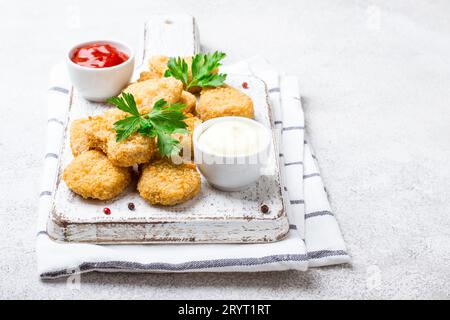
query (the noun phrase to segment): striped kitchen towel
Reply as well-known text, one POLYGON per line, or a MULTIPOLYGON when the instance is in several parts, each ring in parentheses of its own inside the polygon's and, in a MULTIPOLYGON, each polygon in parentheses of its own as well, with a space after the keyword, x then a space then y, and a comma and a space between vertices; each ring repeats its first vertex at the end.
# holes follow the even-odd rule
POLYGON ((350 262, 350 258, 346 251, 346 247, 337 222, 329 203, 327 193, 320 175, 317 158, 312 152, 310 145, 305 137, 305 124, 297 78, 293 76, 281 76, 262 56, 257 56, 222 69, 224 72, 233 73, 249 74, 257 77, 265 81, 269 95, 272 108, 274 125, 277 130, 277 134, 280 153, 280 162, 285 203, 291 226, 297 230, 306 247, 309 267, 316 267, 350 262))
POLYGON ((46 230, 47 219, 51 208, 53 194, 57 177, 57 169, 62 140, 67 121, 71 86, 66 73, 65 66, 61 63, 53 68, 51 76, 51 85, 48 94, 48 128, 45 159, 38 215, 37 248, 38 273, 42 279, 51 279, 91 271, 118 272, 244 272, 298 270, 304 271, 311 267, 348 263, 350 259, 348 254, 335 217, 331 210, 318 168, 317 161, 304 137, 304 120, 296 77, 279 77, 278 73, 262 57, 256 57, 222 69, 228 73, 251 74, 264 80, 267 85, 273 111, 273 119, 280 152, 280 164, 282 171, 283 194, 291 228, 286 238, 278 242, 258 244, 193 244, 101 245, 77 243, 63 243, 52 241, 48 236, 46 230))

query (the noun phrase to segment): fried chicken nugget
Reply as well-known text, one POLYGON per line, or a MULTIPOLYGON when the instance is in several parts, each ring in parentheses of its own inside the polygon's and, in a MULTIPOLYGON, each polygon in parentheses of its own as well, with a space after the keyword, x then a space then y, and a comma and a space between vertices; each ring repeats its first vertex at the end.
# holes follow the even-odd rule
MULTIPOLYGON (((167 65, 169 58, 170 57, 166 56, 156 55, 157 56, 152 56, 150 57, 148 62, 149 72, 156 76, 160 77, 158 78, 164 77, 164 74, 167 69, 167 65)), ((190 65, 190 61, 189 60, 188 65, 190 65)))
POLYGON ((109 138, 111 131, 106 129, 115 122, 125 117, 127 115, 123 111, 116 109, 118 110, 110 110, 101 115, 87 118, 76 119, 72 123, 70 129, 70 144, 73 156, 77 156, 83 152, 92 149, 99 148, 99 145, 104 143, 109 138))
POLYGON ((107 155, 111 162, 117 166, 124 167, 130 167, 136 164, 140 164, 148 162, 153 158, 156 149, 156 145, 154 139, 149 137, 145 137, 137 133, 120 142, 116 142, 115 137, 107 140, 107 144, 102 146, 106 151, 107 155))
POLYGON ((169 78, 151 79, 133 83, 128 86, 124 91, 125 92, 133 94, 137 105, 140 110, 143 107, 152 108, 155 103, 160 99, 163 99, 169 103, 174 103, 179 101, 182 93, 183 87, 182 82, 174 78, 170 77, 169 78))
POLYGON ((193 163, 176 165, 165 159, 155 162, 143 165, 140 178, 138 183, 137 188, 141 196, 150 203, 156 205, 163 205, 167 206, 174 205, 184 202, 193 198, 199 193, 201 185, 200 175, 193 163))
POLYGON ((90 150, 82 153, 73 160, 65 169, 63 173, 63 179, 72 191, 86 199, 90 198, 102 200, 109 200, 119 195, 130 184, 132 171, 128 168, 115 167, 112 163, 101 151, 95 150, 90 150))
POLYGON ((189 92, 187 91, 182 91, 180 98, 180 99, 178 102, 183 104, 187 106, 186 107, 183 111, 185 113, 192 113, 195 109, 195 108, 197 101, 195 96, 189 92))
POLYGON ((77 119, 72 122, 70 130, 70 144, 73 156, 77 156, 83 152, 91 149, 90 141, 89 136, 87 132, 87 129, 89 125, 89 119, 77 119))
POLYGON ((142 81, 150 79, 156 79, 163 78, 164 74, 167 69, 167 65, 169 58, 168 56, 164 56, 158 55, 156 56, 151 56, 149 59, 148 64, 149 70, 147 71, 141 72, 140 77, 138 81, 142 81))
POLYGON ((159 75, 151 71, 144 71, 140 73, 140 76, 138 80, 137 81, 139 82, 151 79, 157 79, 162 78, 159 75))
MULTIPOLYGON (((149 69, 150 70, 141 72, 140 77, 138 81, 144 81, 150 79, 156 79, 163 78, 166 70, 167 70, 167 65, 169 58, 168 56, 164 56, 158 55, 156 56, 152 56, 149 58, 148 65, 149 69)), ((190 65, 190 61, 189 59, 189 63, 190 65)))
POLYGON ((138 164, 149 162, 152 158, 156 150, 156 146, 155 139, 150 137, 145 137, 136 132, 126 139, 120 142, 116 142, 116 133, 113 129, 113 124, 117 121, 122 119, 128 115, 121 110, 115 109, 107 111, 101 115, 90 118, 90 122, 86 129, 89 139, 89 145, 93 148, 97 148, 103 151, 114 165, 121 167, 129 167, 138 164))
POLYGON ((240 116, 250 118, 254 118, 254 112, 253 103, 249 96, 234 88, 229 86, 223 86, 209 89, 203 89, 200 96, 199 102, 196 107, 196 114, 204 121, 214 118, 226 116, 240 116))

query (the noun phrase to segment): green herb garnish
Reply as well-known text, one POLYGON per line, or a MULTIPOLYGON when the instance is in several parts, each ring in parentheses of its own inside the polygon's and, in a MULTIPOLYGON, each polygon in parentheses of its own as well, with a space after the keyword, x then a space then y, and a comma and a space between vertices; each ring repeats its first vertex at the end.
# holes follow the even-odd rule
POLYGON ((154 105, 152 110, 149 113, 141 115, 138 110, 133 95, 129 93, 122 93, 121 96, 108 99, 108 102, 114 105, 121 110, 132 115, 114 123, 113 128, 116 132, 116 141, 119 142, 125 140, 133 133, 138 132, 143 136, 156 137, 159 151, 162 156, 169 156, 180 152, 179 141, 170 135, 174 133, 187 133, 186 124, 183 120, 187 118, 182 112, 186 105, 179 103, 169 104, 163 99, 158 100, 154 105))
POLYGON ((209 53, 206 54, 200 53, 193 57, 191 65, 192 78, 189 80, 188 66, 185 60, 180 57, 170 57, 167 66, 168 68, 163 76, 168 77, 171 76, 181 81, 187 90, 194 87, 214 87, 221 86, 224 82, 226 78, 227 74, 221 74, 214 73, 212 72, 221 65, 220 61, 227 55, 225 53, 216 51, 213 54, 209 53))

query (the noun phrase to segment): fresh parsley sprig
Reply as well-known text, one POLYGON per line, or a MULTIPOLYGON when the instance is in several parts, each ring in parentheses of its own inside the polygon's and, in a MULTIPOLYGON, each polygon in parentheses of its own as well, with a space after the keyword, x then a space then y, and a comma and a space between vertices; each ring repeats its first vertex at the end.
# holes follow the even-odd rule
POLYGON ((158 148, 162 156, 169 156, 180 151, 179 141, 171 136, 174 133, 187 133, 186 124, 183 120, 187 118, 182 112, 186 105, 179 103, 169 104, 163 99, 158 100, 154 105, 152 110, 149 113, 141 115, 138 110, 133 95, 129 93, 122 93, 121 96, 111 98, 107 101, 121 110, 132 115, 114 123, 113 128, 116 132, 116 141, 119 142, 125 140, 133 133, 138 132, 143 136, 156 137, 158 148))
POLYGON ((227 75, 212 72, 221 65, 220 61, 227 55, 225 53, 216 51, 217 52, 207 54, 199 53, 192 58, 191 69, 192 76, 189 80, 189 70, 188 65, 184 59, 180 57, 170 57, 167 66, 168 68, 163 76, 168 77, 171 76, 181 81, 187 90, 188 90, 194 87, 214 87, 221 86, 224 82, 227 75))

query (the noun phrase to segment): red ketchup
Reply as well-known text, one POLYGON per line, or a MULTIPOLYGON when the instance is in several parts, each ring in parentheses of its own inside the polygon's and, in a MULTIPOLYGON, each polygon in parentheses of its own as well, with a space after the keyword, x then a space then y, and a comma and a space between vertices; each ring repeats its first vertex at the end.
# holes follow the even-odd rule
POLYGON ((112 67, 120 64, 124 62, 129 58, 128 55, 120 51, 114 47, 108 44, 90 44, 76 49, 71 58, 73 62, 81 66, 92 68, 103 68, 112 67))

